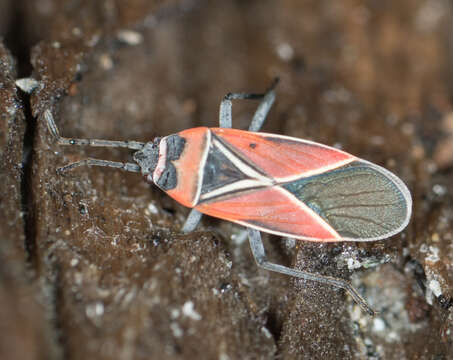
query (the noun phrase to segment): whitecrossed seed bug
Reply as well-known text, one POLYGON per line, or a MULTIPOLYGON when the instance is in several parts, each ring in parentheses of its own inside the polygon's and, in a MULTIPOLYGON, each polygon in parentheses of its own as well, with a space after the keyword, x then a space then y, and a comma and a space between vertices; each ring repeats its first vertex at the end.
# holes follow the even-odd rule
POLYGON ((145 143, 133 141, 113 141, 93 139, 75 139, 61 137, 50 110, 45 110, 44 114, 49 130, 60 145, 85 145, 103 147, 121 147, 135 150, 133 164, 96 159, 86 159, 64 166, 58 171, 67 171, 82 165, 111 167, 133 172, 141 172, 147 182, 155 184, 178 202, 192 209, 182 229, 186 233, 194 230, 204 214, 234 222, 248 228, 248 237, 253 255, 258 265, 265 269, 307 280, 316 281, 345 289, 360 306, 372 316, 375 312, 350 284, 344 280, 289 268, 267 261, 260 231, 296 239, 321 242, 352 241, 372 241, 388 238, 402 231, 407 225, 411 216, 412 202, 410 192, 402 181, 388 170, 340 150, 317 143, 285 136, 259 132, 275 99, 276 80, 264 94, 234 93, 227 94, 220 105, 219 128, 197 127, 145 143), (233 99, 257 99, 261 101, 254 115, 248 131, 232 129, 232 103, 233 99))

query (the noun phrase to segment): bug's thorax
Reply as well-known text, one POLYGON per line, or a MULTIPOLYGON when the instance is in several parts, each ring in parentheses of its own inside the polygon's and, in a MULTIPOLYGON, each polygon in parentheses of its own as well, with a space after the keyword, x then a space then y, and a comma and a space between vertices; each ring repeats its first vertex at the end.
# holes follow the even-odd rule
POLYGON ((204 127, 200 127, 182 131, 162 138, 157 138, 152 141, 145 144, 142 149, 134 153, 134 161, 139 165, 142 174, 147 182, 155 184, 169 195, 182 204, 189 207, 195 206, 199 197, 202 178, 202 171, 206 157, 209 144, 208 138, 210 134, 208 128, 204 127))

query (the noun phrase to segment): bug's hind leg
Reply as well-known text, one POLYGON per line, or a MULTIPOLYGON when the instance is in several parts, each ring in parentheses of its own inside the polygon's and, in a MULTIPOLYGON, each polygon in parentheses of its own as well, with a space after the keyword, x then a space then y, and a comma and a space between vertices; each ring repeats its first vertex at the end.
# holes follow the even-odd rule
POLYGON ((348 292, 352 297, 356 303, 360 305, 362 309, 372 316, 376 315, 376 313, 368 304, 348 282, 340 279, 293 269, 277 264, 269 262, 266 257, 265 250, 262 241, 260 231, 248 228, 249 241, 253 255, 258 266, 264 269, 288 275, 306 280, 315 281, 341 288, 348 292))

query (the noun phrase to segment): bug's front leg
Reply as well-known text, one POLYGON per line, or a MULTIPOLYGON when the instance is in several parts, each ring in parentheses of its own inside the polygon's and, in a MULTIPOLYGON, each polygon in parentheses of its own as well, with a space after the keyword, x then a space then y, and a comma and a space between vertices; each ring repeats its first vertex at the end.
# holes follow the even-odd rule
POLYGON ((344 289, 351 295, 355 302, 361 306, 363 310, 372 316, 378 314, 370 306, 350 283, 341 279, 321 275, 293 269, 277 264, 269 262, 267 259, 260 233, 260 231, 248 228, 249 241, 253 255, 258 266, 264 269, 288 275, 306 280, 315 281, 344 289))

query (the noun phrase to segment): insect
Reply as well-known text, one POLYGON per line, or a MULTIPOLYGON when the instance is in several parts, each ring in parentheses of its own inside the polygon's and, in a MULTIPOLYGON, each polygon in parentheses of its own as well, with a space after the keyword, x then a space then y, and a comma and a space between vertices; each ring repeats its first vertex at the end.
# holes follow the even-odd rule
POLYGON ((147 142, 79 139, 61 137, 50 110, 45 110, 44 116, 50 131, 60 145, 84 145, 106 147, 121 147, 135 150, 132 164, 96 159, 86 159, 65 166, 59 171, 66 171, 82 165, 111 167, 133 172, 141 172, 147 182, 155 184, 178 202, 192 209, 182 229, 186 233, 195 229, 204 214, 234 222, 247 227, 249 241, 254 258, 261 268, 307 280, 316 281, 345 289, 360 306, 372 316, 376 313, 347 281, 294 269, 267 261, 260 231, 296 239, 321 242, 352 241, 372 241, 388 238, 403 230, 408 223, 411 215, 412 202, 410 192, 402 181, 388 170, 335 148, 296 138, 259 132, 275 99, 275 80, 271 87, 263 94, 243 93, 231 93, 226 95, 220 105, 219 128, 197 127, 147 142), (232 129, 232 103, 233 99, 252 99, 261 100, 247 131, 232 129))

